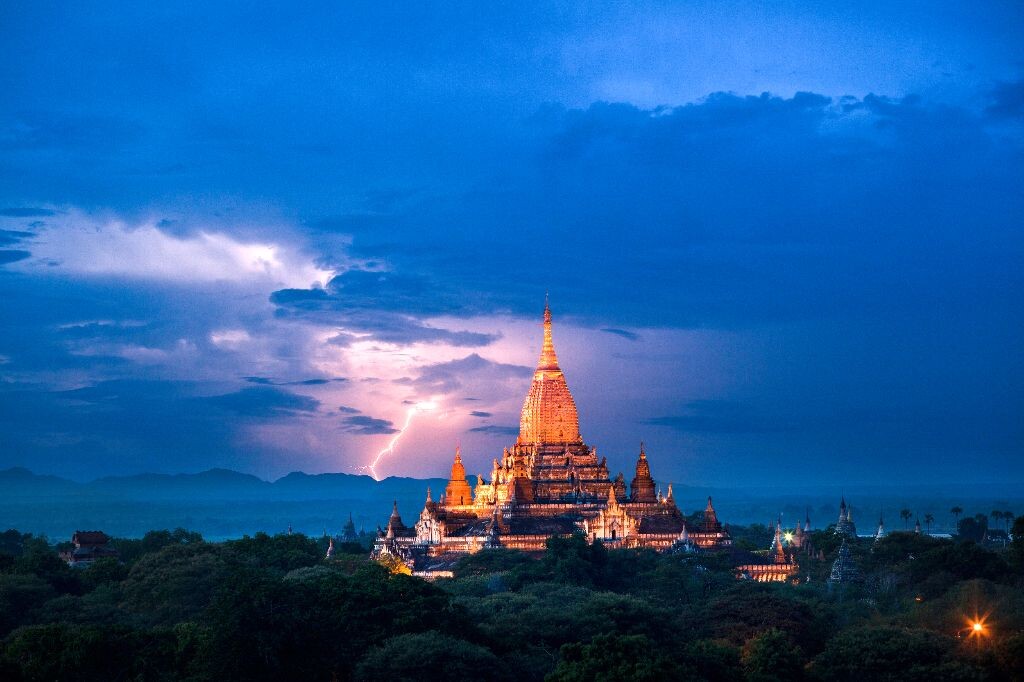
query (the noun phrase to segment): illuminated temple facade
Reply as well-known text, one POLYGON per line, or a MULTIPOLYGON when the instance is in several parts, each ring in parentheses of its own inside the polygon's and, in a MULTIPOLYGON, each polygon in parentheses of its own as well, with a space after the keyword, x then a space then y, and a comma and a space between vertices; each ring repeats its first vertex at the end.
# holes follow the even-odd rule
POLYGON ((448 576, 457 558, 484 548, 503 547, 527 551, 543 551, 547 538, 581 533, 615 547, 681 548, 707 549, 731 545, 728 534, 717 519, 709 497, 701 524, 687 523, 674 500, 671 483, 664 495, 657 490, 642 443, 629 488, 622 473, 611 479, 606 462, 580 435, 577 408, 554 350, 550 307, 545 306, 541 355, 522 408, 518 439, 493 460, 489 479, 481 475, 471 487, 457 447, 447 487, 436 500, 428 488, 423 509, 412 527, 402 521, 396 504, 388 524, 375 540, 374 555, 398 557, 416 574, 432 577, 448 576))

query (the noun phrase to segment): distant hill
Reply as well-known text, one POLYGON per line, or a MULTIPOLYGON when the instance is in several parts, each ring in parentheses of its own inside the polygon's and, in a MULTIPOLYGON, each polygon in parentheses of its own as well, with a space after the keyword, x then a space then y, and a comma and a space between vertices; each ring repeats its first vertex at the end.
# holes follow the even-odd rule
MULTIPOLYGON (((427 487, 432 488, 435 500, 442 494, 447 480, 390 477, 379 482, 368 476, 339 473, 311 474, 293 472, 272 482, 224 468, 185 474, 143 474, 102 478, 83 483, 48 475, 38 475, 22 467, 0 471, 0 531, 9 528, 65 539, 78 529, 100 529, 118 536, 139 536, 152 529, 183 527, 198 531, 211 540, 261 532, 278 533, 290 528, 307 534, 338 533, 351 512, 357 527, 373 533, 378 524, 385 525, 395 499, 405 523, 412 526, 421 511, 427 487)), ((851 506, 860 533, 874 532, 880 512, 884 513, 889 530, 903 527, 898 511, 906 506, 923 519, 926 512, 935 516, 934 530, 950 530, 953 522, 948 509, 961 505, 968 516, 997 510, 1024 514, 1024 493, 977 486, 954 489, 937 486, 900 487, 864 486, 805 488, 716 489, 674 485, 674 495, 681 509, 687 513, 703 509, 710 494, 720 519, 731 524, 767 523, 781 516, 787 526, 809 514, 814 527, 824 527, 835 521, 839 495, 844 493, 851 506)))
POLYGON ((0 471, 0 527, 57 537, 69 536, 76 529, 97 528, 116 535, 135 536, 154 528, 189 527, 213 539, 263 532, 281 532, 290 527, 306 533, 338 532, 351 512, 357 524, 372 532, 389 517, 393 500, 397 500, 405 519, 412 524, 419 513, 428 485, 439 495, 448 481, 441 479, 419 479, 390 477, 379 482, 368 476, 339 473, 313 475, 295 471, 271 483, 249 474, 223 469, 184 474, 145 474, 100 478, 83 484, 51 475, 37 475, 22 467, 0 471))
POLYGON ((42 496, 60 495, 89 496, 128 500, 214 500, 223 501, 236 499, 298 501, 316 499, 375 499, 395 495, 404 496, 414 493, 423 495, 427 485, 439 490, 448 482, 444 479, 417 479, 401 477, 391 477, 378 481, 368 476, 339 473, 311 474, 293 472, 273 482, 266 481, 255 476, 226 469, 212 469, 197 473, 163 474, 146 473, 128 476, 101 477, 85 484, 50 475, 39 475, 19 467, 0 471, 0 494, 8 500, 37 500, 42 496))

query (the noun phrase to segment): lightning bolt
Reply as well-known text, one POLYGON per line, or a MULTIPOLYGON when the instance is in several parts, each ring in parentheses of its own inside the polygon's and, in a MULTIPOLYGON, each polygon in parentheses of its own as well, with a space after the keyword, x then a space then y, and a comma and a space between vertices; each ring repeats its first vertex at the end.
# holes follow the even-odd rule
POLYGON ((436 403, 433 401, 423 401, 415 404, 408 408, 403 426, 390 440, 388 444, 381 450, 377 454, 373 461, 366 468, 375 480, 380 480, 376 471, 376 468, 385 456, 393 453, 395 447, 408 428, 409 428, 416 414, 423 412, 430 411, 436 408, 436 403))

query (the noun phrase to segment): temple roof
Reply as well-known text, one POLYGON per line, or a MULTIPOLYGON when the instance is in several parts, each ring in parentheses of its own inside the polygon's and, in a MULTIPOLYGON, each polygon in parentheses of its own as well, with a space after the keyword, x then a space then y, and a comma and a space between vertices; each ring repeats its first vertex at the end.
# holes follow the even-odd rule
POLYGON ((86 531, 76 530, 72 538, 72 542, 77 545, 85 546, 90 545, 104 545, 109 542, 109 538, 103 531, 86 531))
POLYGON ((639 534, 679 534, 685 526, 683 519, 671 516, 663 515, 657 515, 655 516, 646 516, 641 519, 639 525, 639 534))
POLYGON ((519 444, 562 443, 576 442, 580 440, 577 409, 559 365, 552 338, 551 311, 546 302, 544 313, 544 331, 542 351, 530 388, 521 412, 519 444))
POLYGON ((563 516, 555 517, 531 517, 513 518, 508 521, 509 530, 508 535, 567 535, 579 531, 574 518, 563 516))

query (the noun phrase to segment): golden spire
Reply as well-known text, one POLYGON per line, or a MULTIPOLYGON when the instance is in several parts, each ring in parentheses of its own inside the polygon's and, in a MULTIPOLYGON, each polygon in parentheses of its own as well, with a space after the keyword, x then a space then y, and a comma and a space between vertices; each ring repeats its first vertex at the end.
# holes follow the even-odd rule
POLYGON ((577 409, 559 366, 552 339, 550 307, 546 299, 544 313, 544 333, 542 350, 529 392, 526 397, 521 414, 519 444, 558 443, 575 443, 580 440, 577 409))
POLYGON ((557 356, 553 345, 552 330, 552 317, 549 305, 546 296, 544 313, 543 318, 543 325, 544 329, 542 350, 537 370, 557 370, 559 369, 557 356))

